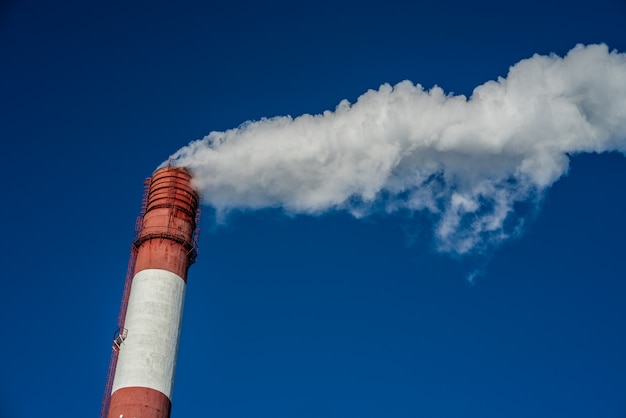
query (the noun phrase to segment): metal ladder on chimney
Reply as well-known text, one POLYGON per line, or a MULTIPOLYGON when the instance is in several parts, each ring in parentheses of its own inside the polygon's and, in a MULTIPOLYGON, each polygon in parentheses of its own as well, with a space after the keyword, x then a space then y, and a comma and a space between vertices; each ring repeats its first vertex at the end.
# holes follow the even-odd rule
POLYGON ((147 206, 147 201, 150 184, 150 177, 144 183, 144 192, 140 214, 137 218, 135 226, 135 235, 131 249, 126 275, 122 299, 117 322, 118 327, 113 336, 112 348, 107 375, 103 397, 100 414, 100 418, 107 418, 112 394, 112 389, 119 353, 128 334, 128 330, 124 328, 125 320, 135 267, 137 248, 135 244, 137 238, 141 231, 143 219, 147 206))

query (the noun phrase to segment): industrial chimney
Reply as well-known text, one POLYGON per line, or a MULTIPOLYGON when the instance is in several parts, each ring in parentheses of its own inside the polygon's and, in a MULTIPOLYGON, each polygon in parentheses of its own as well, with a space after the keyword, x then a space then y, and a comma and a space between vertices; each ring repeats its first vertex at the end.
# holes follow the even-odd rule
POLYGON ((191 185, 191 173, 184 168, 169 166, 156 170, 146 182, 144 205, 136 227, 137 235, 132 247, 124 294, 118 320, 118 330, 114 336, 113 347, 101 413, 101 418, 168 418, 170 414, 172 393, 188 267, 195 261, 199 196, 191 185))

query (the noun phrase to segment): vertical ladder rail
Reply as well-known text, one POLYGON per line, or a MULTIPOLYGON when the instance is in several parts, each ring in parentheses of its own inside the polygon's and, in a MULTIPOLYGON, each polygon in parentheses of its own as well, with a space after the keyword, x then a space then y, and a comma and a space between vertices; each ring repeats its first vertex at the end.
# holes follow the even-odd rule
POLYGON ((128 301, 133 278, 136 259, 136 247, 132 245, 126 276, 122 300, 117 322, 118 327, 114 334, 113 339, 110 359, 102 402, 100 416, 102 418, 107 418, 110 402, 113 383, 119 352, 121 345, 126 337, 127 331, 124 327, 125 317, 128 305, 128 301))

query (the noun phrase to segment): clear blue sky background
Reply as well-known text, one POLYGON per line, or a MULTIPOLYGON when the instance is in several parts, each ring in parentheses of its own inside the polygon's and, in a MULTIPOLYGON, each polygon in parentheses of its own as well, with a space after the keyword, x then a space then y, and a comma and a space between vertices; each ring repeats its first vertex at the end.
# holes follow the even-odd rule
MULTIPOLYGON (((396 1, 237 2, 55 2, 14 0, 0 4, 0 135, 2 139, 3 217, 2 288, 0 294, 2 378, 0 382, 0 417, 85 417, 98 415, 143 180, 169 155, 193 139, 266 116, 323 112, 345 98, 352 101, 368 89, 409 79, 428 88, 436 83, 449 92, 470 94, 475 86, 505 74, 509 66, 535 53, 563 55, 577 43, 602 43, 626 52, 626 4, 623 0, 495 2, 442 1, 429 3, 396 1)), ((626 272, 624 264, 626 158, 619 154, 574 156, 569 175, 555 184, 523 236, 487 254, 457 260, 434 252, 426 224, 393 217, 356 220, 343 213, 288 218, 276 210, 235 214, 226 225, 215 229, 208 208, 203 219, 199 259, 190 271, 172 409, 172 417, 478 417, 625 417, 626 413, 626 272), (465 277, 479 267, 484 273, 471 285, 465 277)))

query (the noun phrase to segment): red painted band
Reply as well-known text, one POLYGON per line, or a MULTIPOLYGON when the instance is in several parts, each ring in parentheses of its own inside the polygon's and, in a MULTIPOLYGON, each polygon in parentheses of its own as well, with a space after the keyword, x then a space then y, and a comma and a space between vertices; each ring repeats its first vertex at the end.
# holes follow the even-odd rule
POLYGON ((108 418, 118 418, 122 416, 126 418, 169 418, 171 409, 171 401, 162 393, 153 389, 138 387, 128 387, 119 389, 112 394, 109 409, 108 418))
POLYGON ((142 243, 138 250, 136 257, 136 261, 134 274, 146 269, 162 269, 174 273, 180 277, 186 282, 189 263, 189 251, 180 244, 168 239, 153 238, 142 243))

